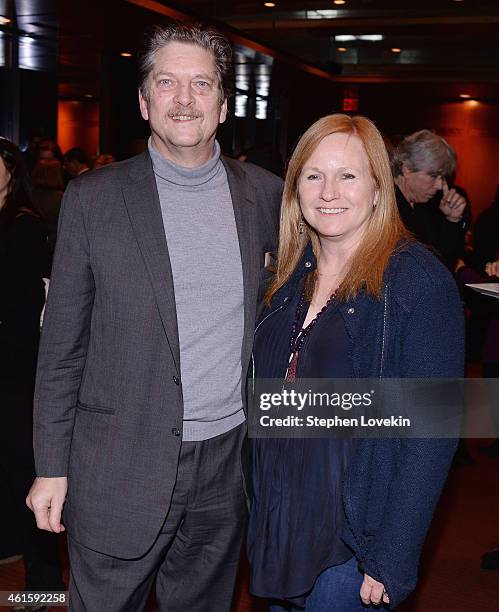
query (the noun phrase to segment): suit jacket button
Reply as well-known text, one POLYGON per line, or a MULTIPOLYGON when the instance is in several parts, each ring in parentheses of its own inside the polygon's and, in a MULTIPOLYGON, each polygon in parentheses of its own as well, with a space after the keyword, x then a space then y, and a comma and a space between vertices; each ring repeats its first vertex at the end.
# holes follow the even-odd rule
POLYGON ((179 385, 180 383, 180 381, 178 377, 177 376, 173 376, 173 380, 176 385, 179 385))
POLYGON ((172 427, 172 433, 173 435, 178 437, 179 435, 180 437, 180 430, 178 428, 174 427, 173 429, 172 427))

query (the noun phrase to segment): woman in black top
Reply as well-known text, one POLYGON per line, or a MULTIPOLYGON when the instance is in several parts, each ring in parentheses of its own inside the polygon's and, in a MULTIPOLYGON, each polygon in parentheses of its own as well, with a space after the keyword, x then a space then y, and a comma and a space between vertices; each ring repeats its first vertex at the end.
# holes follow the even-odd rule
POLYGON ((3 386, 33 385, 34 381, 39 338, 39 322, 45 299, 43 278, 48 276, 47 232, 46 227, 31 198, 28 176, 21 165, 23 159, 18 157, 19 151, 14 144, 5 139, 0 139, 0 276, 2 284, 2 298, 0 305, 0 377, 3 386))
POLYGON ((0 281, 2 285, 2 296, 0 303, 0 487, 7 495, 0 506, 0 523, 5 531, 0 534, 0 559, 23 552, 26 574, 26 589, 63 589, 57 550, 57 543, 52 534, 43 534, 37 530, 31 513, 25 505, 25 499, 35 472, 32 450, 32 403, 40 329, 40 317, 45 299, 43 278, 48 275, 49 262, 46 227, 32 200, 29 179, 25 169, 21 152, 15 144, 0 137, 0 281))

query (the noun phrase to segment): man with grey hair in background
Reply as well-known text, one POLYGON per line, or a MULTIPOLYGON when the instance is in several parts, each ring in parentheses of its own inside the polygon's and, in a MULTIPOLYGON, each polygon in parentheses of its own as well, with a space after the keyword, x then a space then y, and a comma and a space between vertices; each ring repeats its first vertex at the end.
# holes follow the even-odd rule
POLYGON ((215 133, 227 115, 227 100, 231 89, 232 53, 228 41, 218 33, 198 26, 175 24, 154 29, 148 37, 140 63, 139 101, 142 117, 149 122, 151 133, 147 151, 137 157, 73 179, 65 195, 40 350, 34 416, 37 477, 27 499, 40 528, 59 533, 67 527, 71 568, 70 611, 142 611, 155 578, 158 609, 164 612, 229 611, 246 523, 246 499, 244 490, 245 382, 250 360, 257 305, 266 277, 265 254, 276 249, 278 214, 283 181, 265 170, 222 157, 215 133))
POLYGON ((467 203, 465 197, 455 188, 450 188, 446 179, 455 174, 456 164, 456 155, 451 146, 442 138, 433 132, 425 129, 411 134, 403 139, 391 154, 398 209, 405 226, 412 232, 419 241, 431 247, 448 267, 452 270, 457 259, 462 253, 464 245, 464 230, 463 215, 467 203), (432 202, 436 196, 438 200, 435 207, 432 202))

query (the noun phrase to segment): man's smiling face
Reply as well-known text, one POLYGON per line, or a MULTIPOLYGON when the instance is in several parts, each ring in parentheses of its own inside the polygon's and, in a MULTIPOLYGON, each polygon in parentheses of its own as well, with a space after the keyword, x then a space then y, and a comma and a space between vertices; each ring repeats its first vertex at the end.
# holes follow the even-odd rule
POLYGON ((227 100, 221 102, 220 86, 213 55, 208 51, 197 45, 188 43, 170 42, 156 53, 153 69, 147 80, 147 95, 139 94, 139 98, 142 117, 149 121, 152 133, 152 144, 166 158, 178 164, 192 167, 200 165, 210 159, 218 126, 225 120, 227 112, 227 100))

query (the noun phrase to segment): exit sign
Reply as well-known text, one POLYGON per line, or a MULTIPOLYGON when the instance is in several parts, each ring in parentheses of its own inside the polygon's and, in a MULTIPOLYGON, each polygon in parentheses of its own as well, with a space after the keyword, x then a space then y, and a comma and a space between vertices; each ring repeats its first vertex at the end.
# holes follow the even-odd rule
POLYGON ((346 97, 344 98, 343 99, 343 103, 342 107, 343 111, 357 111, 358 109, 358 98, 352 98, 346 97))

